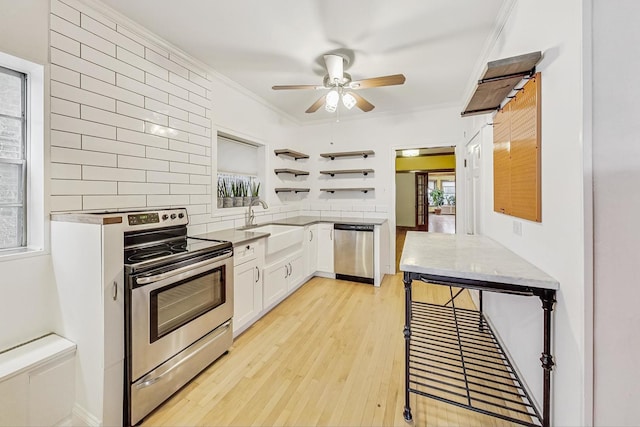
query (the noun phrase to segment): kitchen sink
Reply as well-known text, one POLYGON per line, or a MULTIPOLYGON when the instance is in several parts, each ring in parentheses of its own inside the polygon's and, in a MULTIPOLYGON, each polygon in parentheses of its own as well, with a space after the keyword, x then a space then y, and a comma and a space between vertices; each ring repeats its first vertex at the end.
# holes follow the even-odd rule
POLYGON ((248 228, 244 228, 244 230, 255 232, 271 233, 266 242, 266 255, 270 255, 296 245, 300 245, 302 243, 304 235, 304 227, 272 224, 261 226, 248 228))

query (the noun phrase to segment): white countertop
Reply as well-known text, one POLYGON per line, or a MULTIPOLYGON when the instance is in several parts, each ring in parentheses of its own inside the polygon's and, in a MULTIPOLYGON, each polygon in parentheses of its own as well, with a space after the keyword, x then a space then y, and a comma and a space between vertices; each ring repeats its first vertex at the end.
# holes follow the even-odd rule
POLYGON ((450 234, 419 232, 408 232, 405 241, 400 264, 400 270, 406 272, 422 273, 454 278, 458 278, 527 286, 555 290, 559 289, 559 283, 553 278, 511 251, 488 237, 475 235, 450 234))

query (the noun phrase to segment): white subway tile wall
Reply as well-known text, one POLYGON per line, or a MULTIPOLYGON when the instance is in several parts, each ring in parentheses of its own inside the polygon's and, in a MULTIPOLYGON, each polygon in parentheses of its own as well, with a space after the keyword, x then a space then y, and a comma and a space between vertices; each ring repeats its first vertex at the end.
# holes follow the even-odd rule
POLYGON ((175 206, 187 206, 192 224, 206 231, 206 223, 214 221, 211 217, 211 101, 207 99, 211 84, 206 72, 174 52, 170 52, 144 37, 134 28, 128 29, 77 0, 51 0, 51 175, 52 211, 121 209, 175 206))
MULTIPOLYGON (((212 143, 211 117, 212 99, 211 82, 209 74, 182 55, 158 45, 136 28, 128 28, 98 12, 80 0, 51 0, 51 29, 50 34, 51 74, 51 208, 53 212, 64 211, 150 208, 186 205, 190 218, 190 233, 201 233, 244 225, 244 208, 212 214, 212 143)), ((301 214, 331 217, 387 217, 388 206, 371 203, 332 203, 314 202, 301 204, 291 201, 288 205, 256 210, 256 221, 260 224, 301 214)))

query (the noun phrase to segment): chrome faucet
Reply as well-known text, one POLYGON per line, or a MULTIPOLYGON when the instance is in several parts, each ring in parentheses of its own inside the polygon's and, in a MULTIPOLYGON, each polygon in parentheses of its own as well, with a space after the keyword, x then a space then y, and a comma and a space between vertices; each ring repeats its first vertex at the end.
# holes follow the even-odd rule
POLYGON ((263 209, 268 209, 268 206, 266 202, 258 198, 252 200, 248 208, 248 211, 246 221, 246 226, 249 226, 256 225, 254 221, 255 221, 255 216, 252 207, 258 203, 262 205, 263 209))

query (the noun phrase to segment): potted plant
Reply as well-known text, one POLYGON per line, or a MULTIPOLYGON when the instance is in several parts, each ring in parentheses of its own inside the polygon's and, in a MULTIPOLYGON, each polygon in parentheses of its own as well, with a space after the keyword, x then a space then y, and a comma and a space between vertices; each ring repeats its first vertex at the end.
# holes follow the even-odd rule
POLYGON ((255 180, 251 182, 250 187, 251 197, 252 201, 257 199, 259 198, 260 182, 256 182, 255 180))
POLYGON ((223 204, 223 208, 226 208, 233 207, 233 201, 231 189, 231 184, 229 180, 227 179, 223 179, 222 182, 222 190, 223 204))
POLYGON ((224 202, 223 197, 224 199, 224 181, 222 178, 218 177, 217 186, 217 208, 223 208, 224 202))
POLYGON ((236 178, 231 181, 231 188, 233 200, 233 207, 242 207, 242 203, 243 203, 241 191, 240 186, 241 182, 236 178))
POLYGON ((251 202, 251 197, 250 192, 249 183, 247 180, 243 180, 242 182, 241 180, 241 191, 243 198, 243 206, 249 206, 251 202))
POLYGON ((434 206, 434 211, 437 215, 441 214, 442 208, 443 203, 444 205, 444 193, 442 189, 438 188, 434 188, 430 193, 431 201, 432 206, 434 206))

